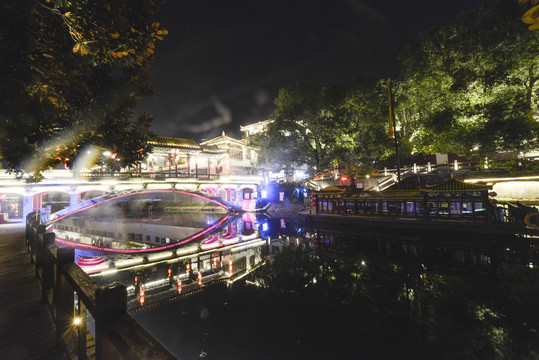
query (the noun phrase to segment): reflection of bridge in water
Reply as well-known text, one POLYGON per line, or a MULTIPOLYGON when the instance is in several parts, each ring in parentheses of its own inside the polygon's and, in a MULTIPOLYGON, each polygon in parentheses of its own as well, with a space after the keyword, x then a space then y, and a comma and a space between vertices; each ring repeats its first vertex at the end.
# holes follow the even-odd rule
POLYGON ((102 265, 83 267, 94 279, 98 283, 107 284, 113 281, 118 281, 126 285, 127 289, 129 310, 136 310, 164 300, 174 300, 210 285, 222 282, 232 282, 261 266, 264 262, 263 251, 270 239, 263 239, 258 230, 245 231, 246 228, 254 229, 253 218, 238 217, 227 222, 217 230, 187 246, 181 246, 172 251, 157 251, 147 255, 133 256, 129 258, 101 255, 100 258, 107 259, 102 265))
POLYGON ((133 309, 163 300, 183 295, 220 281, 233 281, 264 263, 260 248, 266 244, 258 228, 258 223, 253 213, 243 212, 232 204, 211 197, 174 190, 157 191, 127 192, 120 194, 113 194, 70 207, 54 214, 46 226, 47 230, 54 233, 55 244, 75 247, 75 262, 99 284, 105 285, 117 280, 126 286, 128 297, 128 308, 133 309), (212 205, 208 213, 207 205, 197 207, 195 202, 185 203, 190 198, 212 205), (163 203, 175 204, 174 201, 185 206, 167 208, 163 203), (145 211, 139 209, 141 199, 145 204, 145 211), (148 195, 154 195, 148 204, 148 195), (151 213, 155 211, 156 219, 151 213))

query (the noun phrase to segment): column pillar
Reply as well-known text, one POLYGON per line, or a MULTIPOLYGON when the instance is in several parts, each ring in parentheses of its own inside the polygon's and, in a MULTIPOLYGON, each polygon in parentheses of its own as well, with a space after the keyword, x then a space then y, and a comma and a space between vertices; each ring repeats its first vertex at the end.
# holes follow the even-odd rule
POLYGON ((199 159, 198 155, 199 154, 195 155, 195 177, 198 178, 198 165, 199 159))
POLYGON ((33 206, 33 194, 32 194, 29 192, 25 192, 23 195, 23 219, 26 219, 27 215, 32 212, 33 206))
POLYGON ((70 195, 70 206, 78 205, 80 201, 80 197, 79 199, 80 193, 77 192, 77 188, 76 186, 72 186, 69 193, 70 195))
POLYGON ((114 283, 106 287, 96 289, 95 296, 96 301, 95 328, 96 359, 112 359, 118 357, 118 353, 108 336, 108 330, 112 322, 126 313, 127 309, 127 291, 125 285, 118 283, 114 283))
POLYGON ((235 203, 236 205, 241 207, 241 201, 243 197, 242 194, 242 192, 239 185, 236 188, 236 201, 235 203))

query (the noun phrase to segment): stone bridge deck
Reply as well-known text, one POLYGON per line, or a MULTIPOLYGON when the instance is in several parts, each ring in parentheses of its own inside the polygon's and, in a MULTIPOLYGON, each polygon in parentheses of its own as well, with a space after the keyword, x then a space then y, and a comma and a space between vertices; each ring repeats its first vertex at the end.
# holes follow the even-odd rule
POLYGON ((0 347, 1 351, 0 358, 13 360, 44 359, 68 359, 64 347, 56 345, 55 332, 55 325, 48 305, 42 302, 42 290, 29 254, 25 242, 25 223, 10 223, 0 225, 0 347))

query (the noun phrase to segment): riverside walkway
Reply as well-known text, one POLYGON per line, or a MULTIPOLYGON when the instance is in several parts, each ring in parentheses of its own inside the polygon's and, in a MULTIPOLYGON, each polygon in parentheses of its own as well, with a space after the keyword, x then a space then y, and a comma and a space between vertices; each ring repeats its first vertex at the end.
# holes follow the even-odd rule
POLYGON ((36 277, 35 268, 32 264, 25 243, 25 223, 9 223, 0 225, 0 358, 13 360, 22 359, 29 360, 36 359, 69 359, 62 345, 57 345, 55 337, 55 325, 48 305, 42 302, 42 295, 41 284, 36 277))

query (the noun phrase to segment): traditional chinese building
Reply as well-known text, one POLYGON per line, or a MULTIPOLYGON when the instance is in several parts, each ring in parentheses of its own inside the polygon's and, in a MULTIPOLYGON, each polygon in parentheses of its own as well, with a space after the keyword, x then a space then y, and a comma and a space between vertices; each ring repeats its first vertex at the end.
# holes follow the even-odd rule
POLYGON ((197 175, 219 175, 227 157, 227 151, 216 146, 198 144, 195 140, 179 138, 156 136, 147 143, 152 146, 153 150, 148 156, 146 161, 143 167, 143 171, 152 172, 163 172, 167 173, 171 176, 177 177, 197 175))
POLYGON ((220 170, 222 174, 238 175, 241 174, 255 174, 258 155, 258 149, 252 146, 248 145, 246 141, 242 140, 238 140, 228 136, 223 131, 222 135, 213 139, 201 143, 201 146, 215 148, 226 153, 225 160, 220 163, 220 170))

